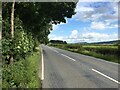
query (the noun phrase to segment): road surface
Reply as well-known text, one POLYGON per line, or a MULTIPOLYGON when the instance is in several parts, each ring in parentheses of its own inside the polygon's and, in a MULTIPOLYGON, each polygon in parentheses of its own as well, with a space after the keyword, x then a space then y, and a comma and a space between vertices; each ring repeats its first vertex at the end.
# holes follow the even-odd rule
POLYGON ((42 72, 42 87, 45 88, 118 88, 120 84, 120 83, 118 79, 118 64, 105 61, 101 59, 99 59, 92 57, 80 54, 75 53, 60 49, 43 45, 41 45, 42 50, 43 54, 43 58, 42 67, 43 65, 42 72))

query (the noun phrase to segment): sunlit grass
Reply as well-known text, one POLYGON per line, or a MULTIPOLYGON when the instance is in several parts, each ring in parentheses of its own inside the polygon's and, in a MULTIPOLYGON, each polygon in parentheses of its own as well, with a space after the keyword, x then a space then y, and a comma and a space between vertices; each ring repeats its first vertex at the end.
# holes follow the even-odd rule
POLYGON ((118 56, 119 51, 118 50, 118 46, 116 45, 101 45, 103 44, 99 45, 95 44, 89 44, 91 45, 87 44, 82 45, 80 44, 53 44, 52 46, 63 49, 78 53, 87 55, 92 56, 94 57, 103 59, 109 61, 113 62, 120 63, 118 59, 119 59, 118 56))

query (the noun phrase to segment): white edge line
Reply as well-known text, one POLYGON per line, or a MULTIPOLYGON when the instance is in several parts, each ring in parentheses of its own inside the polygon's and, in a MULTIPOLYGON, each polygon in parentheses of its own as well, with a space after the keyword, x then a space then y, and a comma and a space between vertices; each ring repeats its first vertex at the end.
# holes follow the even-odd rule
POLYGON ((118 84, 120 84, 120 82, 104 74, 94 69, 92 69, 93 71, 109 79, 112 81, 113 81, 118 84))
POLYGON ((44 80, 44 62, 43 55, 42 48, 41 46, 41 51, 42 63, 42 69, 41 76, 41 80, 44 80))
POLYGON ((76 61, 76 60, 66 55, 62 54, 61 55, 66 57, 74 61, 76 61))

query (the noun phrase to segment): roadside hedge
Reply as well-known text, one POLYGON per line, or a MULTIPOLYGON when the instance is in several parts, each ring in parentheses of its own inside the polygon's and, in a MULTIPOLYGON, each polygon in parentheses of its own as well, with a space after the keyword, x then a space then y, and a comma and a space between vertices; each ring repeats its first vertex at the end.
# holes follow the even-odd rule
MULTIPOLYGON (((3 57, 2 57, 4 61, 2 62, 9 62, 11 57, 13 56, 14 60, 19 60, 26 57, 26 56, 32 52, 33 52, 33 50, 35 46, 35 42, 33 37, 31 33, 29 32, 25 32, 25 30, 21 20, 19 18, 15 18, 15 25, 14 38, 9 37, 8 39, 8 34, 11 35, 11 34, 7 32, 7 31, 6 29, 7 34, 6 32, 5 36, 3 36, 2 41, 2 53, 3 57)), ((6 26, 6 24, 11 24, 9 23, 8 22, 3 24, 6 26)))

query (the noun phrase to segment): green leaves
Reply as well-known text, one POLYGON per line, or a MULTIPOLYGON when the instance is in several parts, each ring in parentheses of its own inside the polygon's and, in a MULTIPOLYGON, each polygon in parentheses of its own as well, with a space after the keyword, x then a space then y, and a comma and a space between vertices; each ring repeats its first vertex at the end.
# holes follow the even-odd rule
POLYGON ((28 88, 26 87, 31 88, 40 88, 39 85, 40 87, 40 82, 38 76, 38 71, 40 60, 40 53, 38 52, 34 52, 33 55, 27 57, 27 59, 18 61, 19 62, 14 62, 13 64, 7 65, 3 65, 2 76, 2 87, 5 88, 28 88))
MULTIPOLYGON (((15 18, 15 34, 13 39, 11 38, 9 38, 5 35, 2 40, 2 52, 4 60, 7 59, 5 60, 9 61, 11 55, 14 55, 14 59, 16 60, 20 60, 22 58, 26 58, 24 57, 30 53, 28 52, 32 52, 35 45, 34 44, 34 40, 32 35, 29 31, 29 33, 25 32, 25 29, 23 28, 23 24, 21 20, 19 18, 15 18)), ((6 32, 8 33, 4 33, 10 35, 10 33, 6 32)))
MULTIPOLYGON (((52 2, 47 3, 45 2, 32 2, 26 3, 20 2, 16 2, 15 7, 15 16, 16 20, 18 18, 21 20, 18 22, 14 22, 16 23, 15 28, 16 29, 24 29, 24 31, 28 33, 28 32, 32 33, 32 35, 33 37, 38 39, 40 43, 48 43, 48 35, 52 29, 52 24, 60 24, 60 22, 66 23, 66 19, 64 18, 70 18, 75 14, 75 10, 76 4, 75 2, 56 2, 58 3, 52 2), (21 26, 21 21, 24 24, 22 25, 21 26)), ((5 37, 6 36, 10 37, 9 32, 10 34, 10 23, 11 7, 11 3, 3 3, 3 20, 7 20, 4 22, 5 24, 3 33, 5 37), (7 34, 8 32, 8 36, 7 34), (5 31, 7 32, 4 32, 5 31)), ((23 48, 25 49, 24 46, 23 48)))
POLYGON ((33 38, 31 33, 26 33, 24 29, 23 28, 22 21, 18 18, 16 18, 15 21, 15 27, 16 25, 15 30, 15 37, 13 41, 13 46, 14 48, 13 49, 15 54, 21 54, 19 55, 26 54, 29 52, 32 52, 34 47, 34 43, 33 38))
POLYGON ((2 52, 3 54, 6 53, 10 52, 11 40, 12 39, 8 40, 4 38, 2 40, 2 52))

